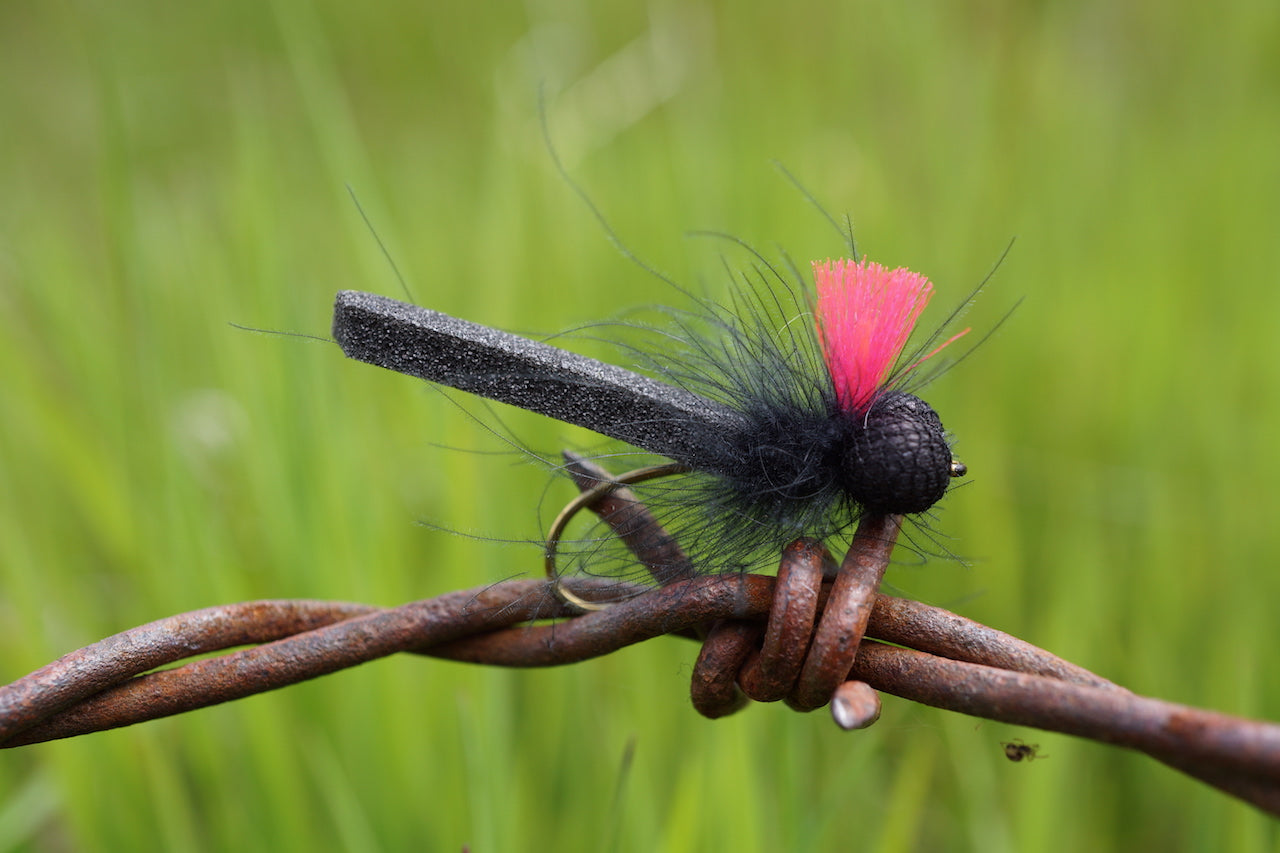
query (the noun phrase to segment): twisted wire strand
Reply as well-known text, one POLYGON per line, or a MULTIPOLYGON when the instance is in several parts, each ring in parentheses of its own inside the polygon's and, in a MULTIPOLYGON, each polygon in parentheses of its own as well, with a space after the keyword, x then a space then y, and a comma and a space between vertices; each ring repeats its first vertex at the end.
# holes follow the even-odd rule
MULTIPOLYGON (((787 549, 778 578, 746 575, 692 577, 664 587, 626 590, 634 595, 606 609, 582 614, 560 599, 546 580, 514 580, 385 609, 354 603, 301 600, 259 601, 195 610, 123 632, 76 651, 0 689, 0 747, 15 747, 125 726, 272 690, 400 652, 506 667, 548 667, 586 660, 664 634, 706 639, 692 678, 695 708, 718 717, 755 701, 784 701, 802 710, 830 700, 837 722, 849 729, 869 725, 879 713, 875 690, 971 716, 1070 734, 1140 751, 1280 817, 1280 726, 1139 696, 1029 643, 945 610, 871 591, 866 602, 865 638, 854 644, 851 665, 811 663, 836 582, 834 562, 819 544, 802 540, 787 549), (226 654, 156 671, 187 658, 230 649, 226 654), (816 668, 819 687, 803 687, 805 667, 816 668)), ((877 560, 887 561, 886 518, 874 519, 843 563, 866 562, 875 577, 877 560)), ((575 594, 584 598, 617 597, 617 584, 596 579, 565 579, 575 594)), ((570 472, 595 484, 603 474, 582 460, 569 460, 570 472)), ((641 540, 657 543, 670 566, 672 541, 658 533, 641 540)), ((624 487, 610 491, 608 502, 635 500, 624 487)), ((841 645, 857 626, 842 621, 841 645)))

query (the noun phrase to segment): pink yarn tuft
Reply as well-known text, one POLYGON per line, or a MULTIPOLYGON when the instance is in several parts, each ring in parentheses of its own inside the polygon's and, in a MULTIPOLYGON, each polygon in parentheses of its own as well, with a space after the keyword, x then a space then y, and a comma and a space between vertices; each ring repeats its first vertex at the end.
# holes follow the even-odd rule
POLYGON ((916 321, 932 296, 932 286, 927 278, 904 268, 889 270, 864 258, 861 263, 845 259, 812 263, 817 293, 816 324, 825 362, 832 378, 840 408, 849 413, 865 413, 882 390, 914 327, 916 321))

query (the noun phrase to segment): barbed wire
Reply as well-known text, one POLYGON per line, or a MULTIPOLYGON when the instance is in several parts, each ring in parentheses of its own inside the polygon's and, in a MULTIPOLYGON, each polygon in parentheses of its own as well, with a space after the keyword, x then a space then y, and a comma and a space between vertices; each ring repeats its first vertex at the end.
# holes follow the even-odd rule
MULTIPOLYGON (((1280 726, 1139 696, 1025 641, 939 608, 876 592, 898 529, 895 517, 868 516, 838 570, 822 545, 804 539, 786 548, 777 578, 757 575, 695 576, 657 588, 584 578, 562 579, 574 595, 588 600, 629 595, 606 609, 584 613, 561 598, 547 580, 512 580, 385 609, 353 603, 307 600, 258 601, 207 608, 162 619, 93 643, 0 689, 0 747, 16 747, 131 725, 261 693, 401 652, 496 666, 537 667, 571 664, 666 634, 702 641, 692 680, 693 706, 710 718, 732 713, 747 701, 784 701, 801 711, 828 705, 843 728, 870 726, 879 715, 878 691, 971 716, 1069 734, 1138 751, 1280 817, 1280 726), (185 659, 216 652, 227 653, 172 667, 185 659)), ((607 520, 626 518, 629 545, 641 560, 671 557, 674 544, 626 488, 604 495, 594 508, 607 520), (636 535, 636 518, 651 526, 636 535)), ((570 457, 567 469, 584 489, 609 476, 583 460, 570 457)))

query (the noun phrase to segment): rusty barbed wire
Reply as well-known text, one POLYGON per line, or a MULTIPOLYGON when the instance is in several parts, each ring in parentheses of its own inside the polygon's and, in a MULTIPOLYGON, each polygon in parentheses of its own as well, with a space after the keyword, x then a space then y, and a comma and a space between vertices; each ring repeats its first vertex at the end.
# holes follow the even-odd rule
MULTIPOLYGON (((0 747, 9 748, 131 725, 272 690, 400 652, 506 667, 544 667, 581 661, 665 634, 704 640, 692 679, 693 705, 706 716, 721 716, 743 707, 747 700, 778 701, 806 710, 829 703, 837 723, 848 729, 870 725, 880 713, 876 691, 990 720, 1070 734, 1137 750, 1271 813, 1280 816, 1280 726, 1139 696, 1033 645, 948 611, 874 591, 897 531, 892 517, 865 518, 840 572, 822 545, 804 539, 787 547, 778 575, 691 576, 657 588, 629 585, 627 598, 605 609, 583 614, 560 598, 546 580, 513 580, 386 609, 353 603, 301 600, 261 601, 207 608, 154 622, 90 644, 0 689, 0 747), (185 659, 247 645, 251 647, 165 669, 185 659)), ((654 547, 669 567, 679 549, 627 489, 616 489, 594 507, 610 524, 631 524, 624 537, 643 563, 654 547)), ((571 578, 565 582, 576 596, 617 598, 619 583, 571 578)), ((570 457, 566 468, 583 489, 609 476, 584 460, 570 457)))

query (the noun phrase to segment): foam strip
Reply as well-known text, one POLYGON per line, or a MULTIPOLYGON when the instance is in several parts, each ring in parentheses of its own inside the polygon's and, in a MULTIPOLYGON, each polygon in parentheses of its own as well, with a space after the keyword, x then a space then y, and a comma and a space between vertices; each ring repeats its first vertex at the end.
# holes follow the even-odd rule
POLYGON ((586 428, 687 465, 702 469, 715 462, 705 446, 709 433, 721 439, 742 428, 743 417, 731 409, 690 392, 613 365, 495 329, 382 296, 356 291, 340 291, 335 301, 333 336, 347 357, 505 403, 586 428))

